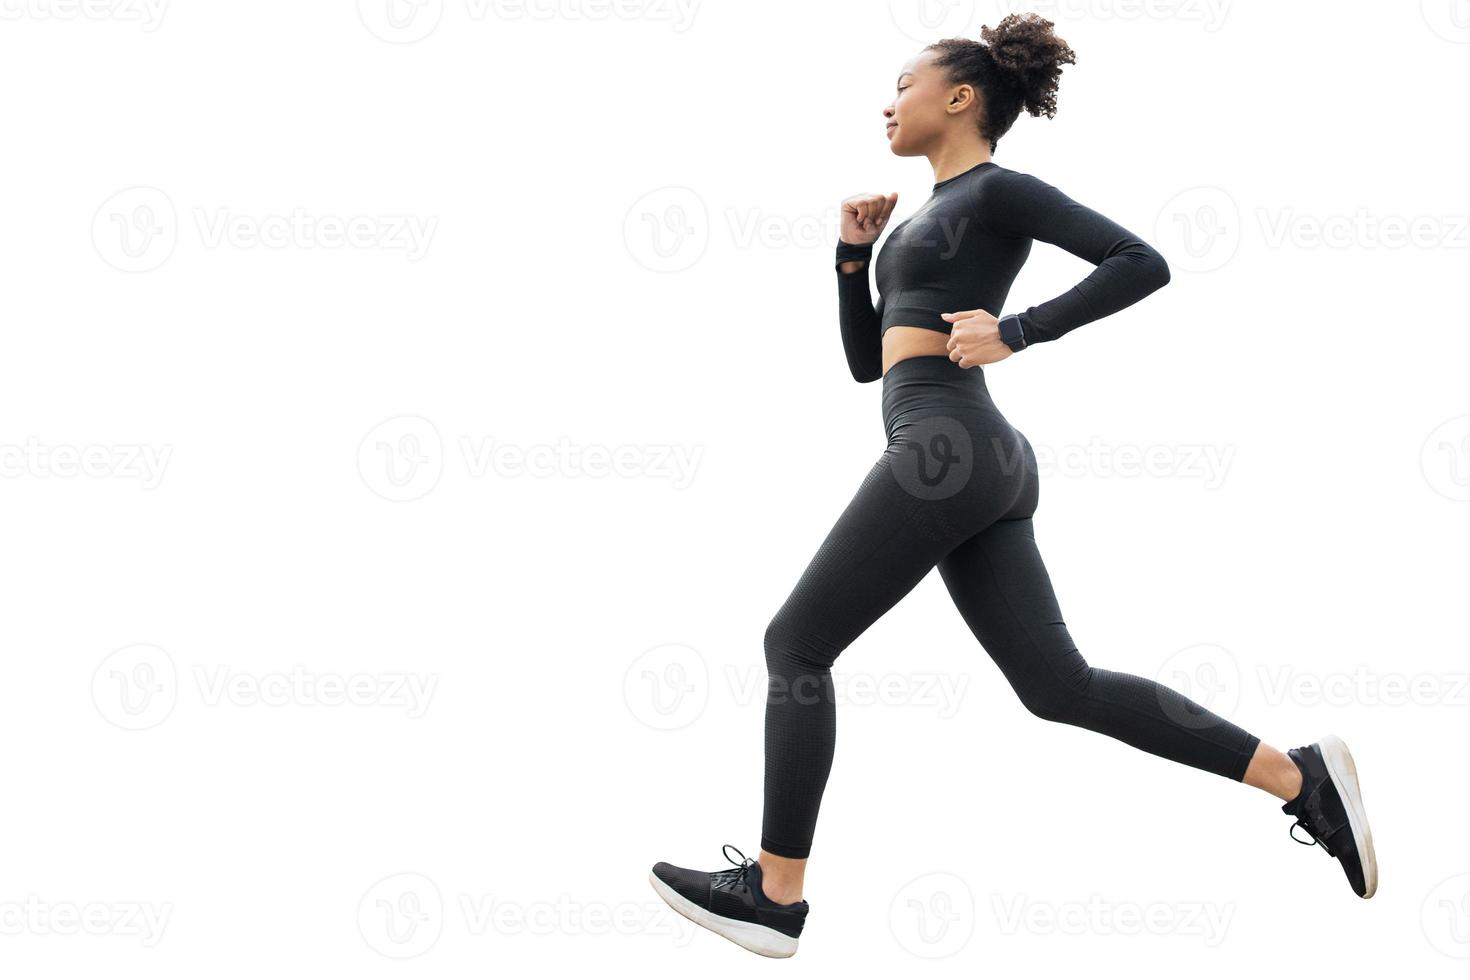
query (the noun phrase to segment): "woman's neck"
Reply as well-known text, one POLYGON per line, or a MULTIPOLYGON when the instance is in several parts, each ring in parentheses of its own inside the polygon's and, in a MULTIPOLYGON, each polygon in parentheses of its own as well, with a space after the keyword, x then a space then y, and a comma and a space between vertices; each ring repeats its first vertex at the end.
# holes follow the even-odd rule
POLYGON ((928 155, 929 160, 934 171, 934 182, 939 183, 973 168, 984 162, 991 160, 991 154, 987 144, 965 143, 944 147, 928 155))

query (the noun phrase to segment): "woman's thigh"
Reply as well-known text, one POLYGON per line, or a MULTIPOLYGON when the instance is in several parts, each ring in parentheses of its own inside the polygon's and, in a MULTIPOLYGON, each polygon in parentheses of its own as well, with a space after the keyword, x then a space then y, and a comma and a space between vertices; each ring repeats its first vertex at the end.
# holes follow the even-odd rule
POLYGON ((945 554, 972 532, 977 517, 968 520, 954 513, 963 502, 947 499, 927 499, 910 491, 902 474, 904 447, 894 442, 877 460, 840 515, 836 519, 773 620, 772 629, 807 652, 807 658, 829 663, 917 585, 945 554))
POLYGON ((1048 573, 1037 546, 1032 516, 998 520, 956 547, 939 562, 940 573, 955 604, 969 628, 1024 700, 1035 692, 1075 688, 1083 683, 1089 667, 1073 642, 1048 573))
POLYGON ((1035 458, 1028 441, 995 413, 986 409, 930 408, 905 413, 890 420, 888 444, 824 539, 775 618, 777 631, 789 636, 795 629, 797 645, 811 650, 810 659, 830 661, 916 586, 944 557, 1002 516, 1035 506, 1035 458))

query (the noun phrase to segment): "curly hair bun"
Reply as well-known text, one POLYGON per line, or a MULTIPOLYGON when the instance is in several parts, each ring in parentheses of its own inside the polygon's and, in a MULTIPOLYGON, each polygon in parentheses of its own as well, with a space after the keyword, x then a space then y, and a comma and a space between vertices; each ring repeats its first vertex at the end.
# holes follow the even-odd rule
POLYGON ((1075 54, 1068 44, 1054 33, 1054 23, 1033 13, 1007 15, 994 28, 983 26, 980 34, 1003 77, 1012 84, 1024 101, 1024 108, 1032 116, 1054 117, 1057 110, 1057 90, 1063 64, 1076 64, 1075 54))

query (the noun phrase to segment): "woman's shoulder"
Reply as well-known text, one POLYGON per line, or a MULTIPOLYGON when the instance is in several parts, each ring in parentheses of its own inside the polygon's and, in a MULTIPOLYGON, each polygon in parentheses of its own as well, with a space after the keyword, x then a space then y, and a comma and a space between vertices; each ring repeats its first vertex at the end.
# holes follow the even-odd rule
POLYGON ((987 168, 972 185, 972 194, 978 199, 985 197, 995 197, 1008 194, 1026 193, 1051 186, 1040 178, 1028 172, 1012 169, 992 162, 992 166, 987 168))
POLYGON ((983 169, 984 173, 968 188, 969 203, 981 220, 992 219, 998 223, 1007 224, 1012 216, 1027 209, 1041 194, 1054 190, 1050 184, 1028 172, 1011 169, 997 164, 983 169))

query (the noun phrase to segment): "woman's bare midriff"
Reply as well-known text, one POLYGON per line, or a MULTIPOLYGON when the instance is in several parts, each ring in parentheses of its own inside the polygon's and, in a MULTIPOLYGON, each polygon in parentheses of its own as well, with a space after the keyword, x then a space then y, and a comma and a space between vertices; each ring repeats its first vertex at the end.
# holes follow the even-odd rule
POLYGON ((882 338, 882 371, 885 375, 894 364, 909 357, 931 355, 949 356, 948 346, 949 334, 931 329, 910 326, 892 325, 884 332, 882 338))

